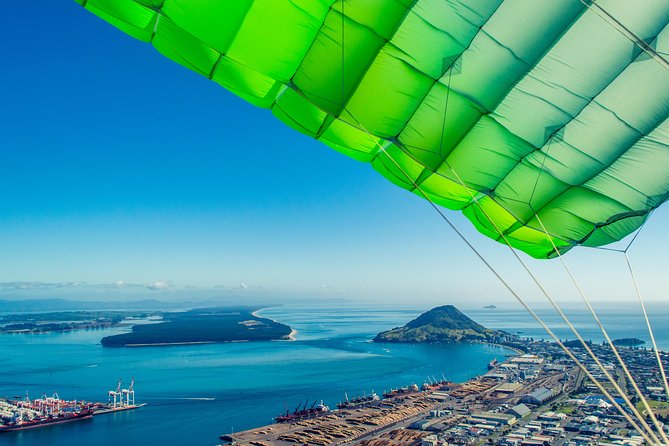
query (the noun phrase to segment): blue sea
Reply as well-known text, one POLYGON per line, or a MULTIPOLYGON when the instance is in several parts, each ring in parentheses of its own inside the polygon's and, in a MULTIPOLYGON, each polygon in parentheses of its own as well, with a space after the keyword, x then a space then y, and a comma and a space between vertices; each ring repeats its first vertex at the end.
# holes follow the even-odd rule
MULTIPOLYGON (((134 376, 137 402, 149 404, 137 410, 102 416, 80 422, 0 435, 0 445, 59 445, 83 444, 108 445, 216 445, 219 435, 270 423, 276 414, 305 402, 322 401, 333 407, 346 393, 350 396, 424 382, 428 375, 455 381, 463 381, 485 372, 489 361, 512 353, 508 350, 490 345, 453 344, 447 345, 396 345, 371 343, 370 339, 378 332, 402 325, 426 309, 350 306, 344 307, 288 306, 263 309, 259 314, 289 325, 298 331, 296 341, 287 341, 112 349, 102 347, 99 342, 103 336, 123 332, 122 328, 51 334, 0 336, 0 396, 29 395, 34 398, 57 391, 61 398, 106 401, 107 391, 114 389, 119 378, 126 384, 134 376)), ((464 312, 483 325, 538 338, 547 336, 521 309, 475 309, 464 312)), ((646 338, 637 321, 631 321, 628 311, 614 311, 601 316, 611 326, 611 335, 646 338)), ((669 348, 669 313, 654 314, 662 347, 669 348)), ((574 318, 587 339, 599 340, 597 332, 590 329, 586 315, 577 312, 574 318)), ((566 338, 566 331, 558 327, 558 334, 566 338)))

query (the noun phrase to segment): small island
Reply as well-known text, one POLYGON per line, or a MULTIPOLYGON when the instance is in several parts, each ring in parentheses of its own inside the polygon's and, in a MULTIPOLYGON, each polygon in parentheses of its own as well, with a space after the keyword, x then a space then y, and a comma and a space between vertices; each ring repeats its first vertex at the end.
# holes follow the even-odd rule
POLYGON ((494 309, 498 308, 493 304, 488 305, 482 307, 485 309, 494 309))
POLYGON ((404 343, 434 343, 457 342, 493 342, 506 334, 493 330, 488 329, 477 323, 465 315, 452 305, 445 305, 433 309, 421 315, 404 326, 392 329, 378 334, 372 341, 377 342, 404 343))
POLYGON ((611 342, 616 346, 629 347, 639 346, 645 344, 645 341, 642 340, 637 338, 619 338, 621 339, 616 339, 611 342))
POLYGON ((101 342, 104 347, 138 347, 232 342, 284 340, 291 340, 293 332, 290 327, 267 318, 262 318, 255 315, 257 308, 238 307, 234 308, 210 308, 196 309, 184 312, 164 313, 162 323, 138 325, 132 326, 132 332, 105 337, 101 342))
POLYGON ((159 312, 135 311, 71 311, 18 314, 9 314, 0 316, 0 334, 36 334, 56 332, 66 332, 80 330, 87 330, 111 328, 136 320, 159 318, 163 314, 159 312))

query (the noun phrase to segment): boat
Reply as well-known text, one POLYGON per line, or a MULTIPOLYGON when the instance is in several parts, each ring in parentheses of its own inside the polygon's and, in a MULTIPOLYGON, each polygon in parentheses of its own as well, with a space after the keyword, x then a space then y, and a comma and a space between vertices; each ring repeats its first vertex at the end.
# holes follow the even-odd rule
POLYGON ((300 404, 291 414, 286 406, 286 412, 274 418, 275 422, 280 423, 292 422, 310 418, 312 418, 331 412, 328 406, 325 405, 321 399, 320 404, 316 404, 317 400, 307 409, 308 401, 305 402, 304 405, 300 404))
POLYGON ((450 383, 442 373, 442 380, 438 380, 433 376, 427 376, 427 380, 422 384, 421 389, 423 391, 429 391, 438 390, 450 384, 450 383))
POLYGON ((31 401, 27 395, 24 400, 13 401, 5 399, 0 400, 0 433, 41 427, 92 418, 93 410, 90 404, 84 401, 67 401, 59 398, 57 393, 51 397, 44 395, 40 398, 31 401))
POLYGON ((496 358, 489 362, 488 366, 488 370, 492 370, 493 369, 499 364, 496 358))
POLYGON ((374 391, 369 395, 365 394, 362 396, 355 397, 350 400, 345 392, 345 400, 338 403, 337 406, 338 409, 350 409, 360 407, 380 400, 380 397, 374 391))
POLYGON ((0 433, 5 432, 21 430, 40 427, 85 419, 91 418, 93 414, 93 411, 89 409, 85 409, 75 413, 64 413, 53 416, 39 417, 27 420, 11 421, 6 424, 0 425, 0 433))
POLYGON ((392 398, 397 396, 409 394, 416 393, 420 391, 419 387, 415 383, 406 387, 402 387, 398 389, 392 389, 388 392, 383 393, 383 398, 392 398))
POLYGON ((62 400, 56 392, 51 396, 43 394, 41 398, 31 400, 27 394, 23 399, 16 397, 9 399, 0 398, 0 433, 40 427, 91 418, 91 416, 136 409, 146 404, 135 404, 134 377, 128 389, 122 389, 120 379, 116 389, 108 392, 109 400, 107 404, 73 400, 72 401, 62 400))

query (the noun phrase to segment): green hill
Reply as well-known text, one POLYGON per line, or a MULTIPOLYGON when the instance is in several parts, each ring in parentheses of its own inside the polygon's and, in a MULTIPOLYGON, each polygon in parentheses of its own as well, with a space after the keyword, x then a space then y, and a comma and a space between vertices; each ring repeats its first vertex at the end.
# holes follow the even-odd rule
POLYGON ((417 343, 431 343, 477 341, 488 341, 500 335, 499 332, 485 328, 465 315, 452 305, 447 305, 435 308, 421 315, 404 326, 380 333, 374 338, 374 342, 417 343))
POLYGON ((639 346, 645 344, 645 341, 642 340, 637 338, 623 338, 619 339, 615 339, 611 342, 616 346, 630 347, 639 346))

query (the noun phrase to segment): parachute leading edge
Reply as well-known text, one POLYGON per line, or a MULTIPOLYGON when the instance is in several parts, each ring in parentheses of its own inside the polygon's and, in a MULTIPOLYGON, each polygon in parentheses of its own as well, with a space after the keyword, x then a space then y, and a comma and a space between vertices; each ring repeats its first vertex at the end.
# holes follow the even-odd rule
MULTIPOLYGON (((233 0, 77 0, 83 7, 135 38, 152 43, 165 56, 214 81, 256 106, 270 109, 281 121, 346 155, 368 163, 393 183, 450 209, 461 210, 483 234, 499 241, 501 231, 511 245, 539 259, 555 256, 553 245, 537 220, 537 215, 562 254, 577 245, 601 246, 621 239, 641 226, 651 211, 669 199, 669 71, 643 51, 640 46, 578 0, 450 0, 233 0)), ((669 4, 664 0, 644 0, 640 3, 600 0, 597 4, 661 55, 669 53, 669 4)))

